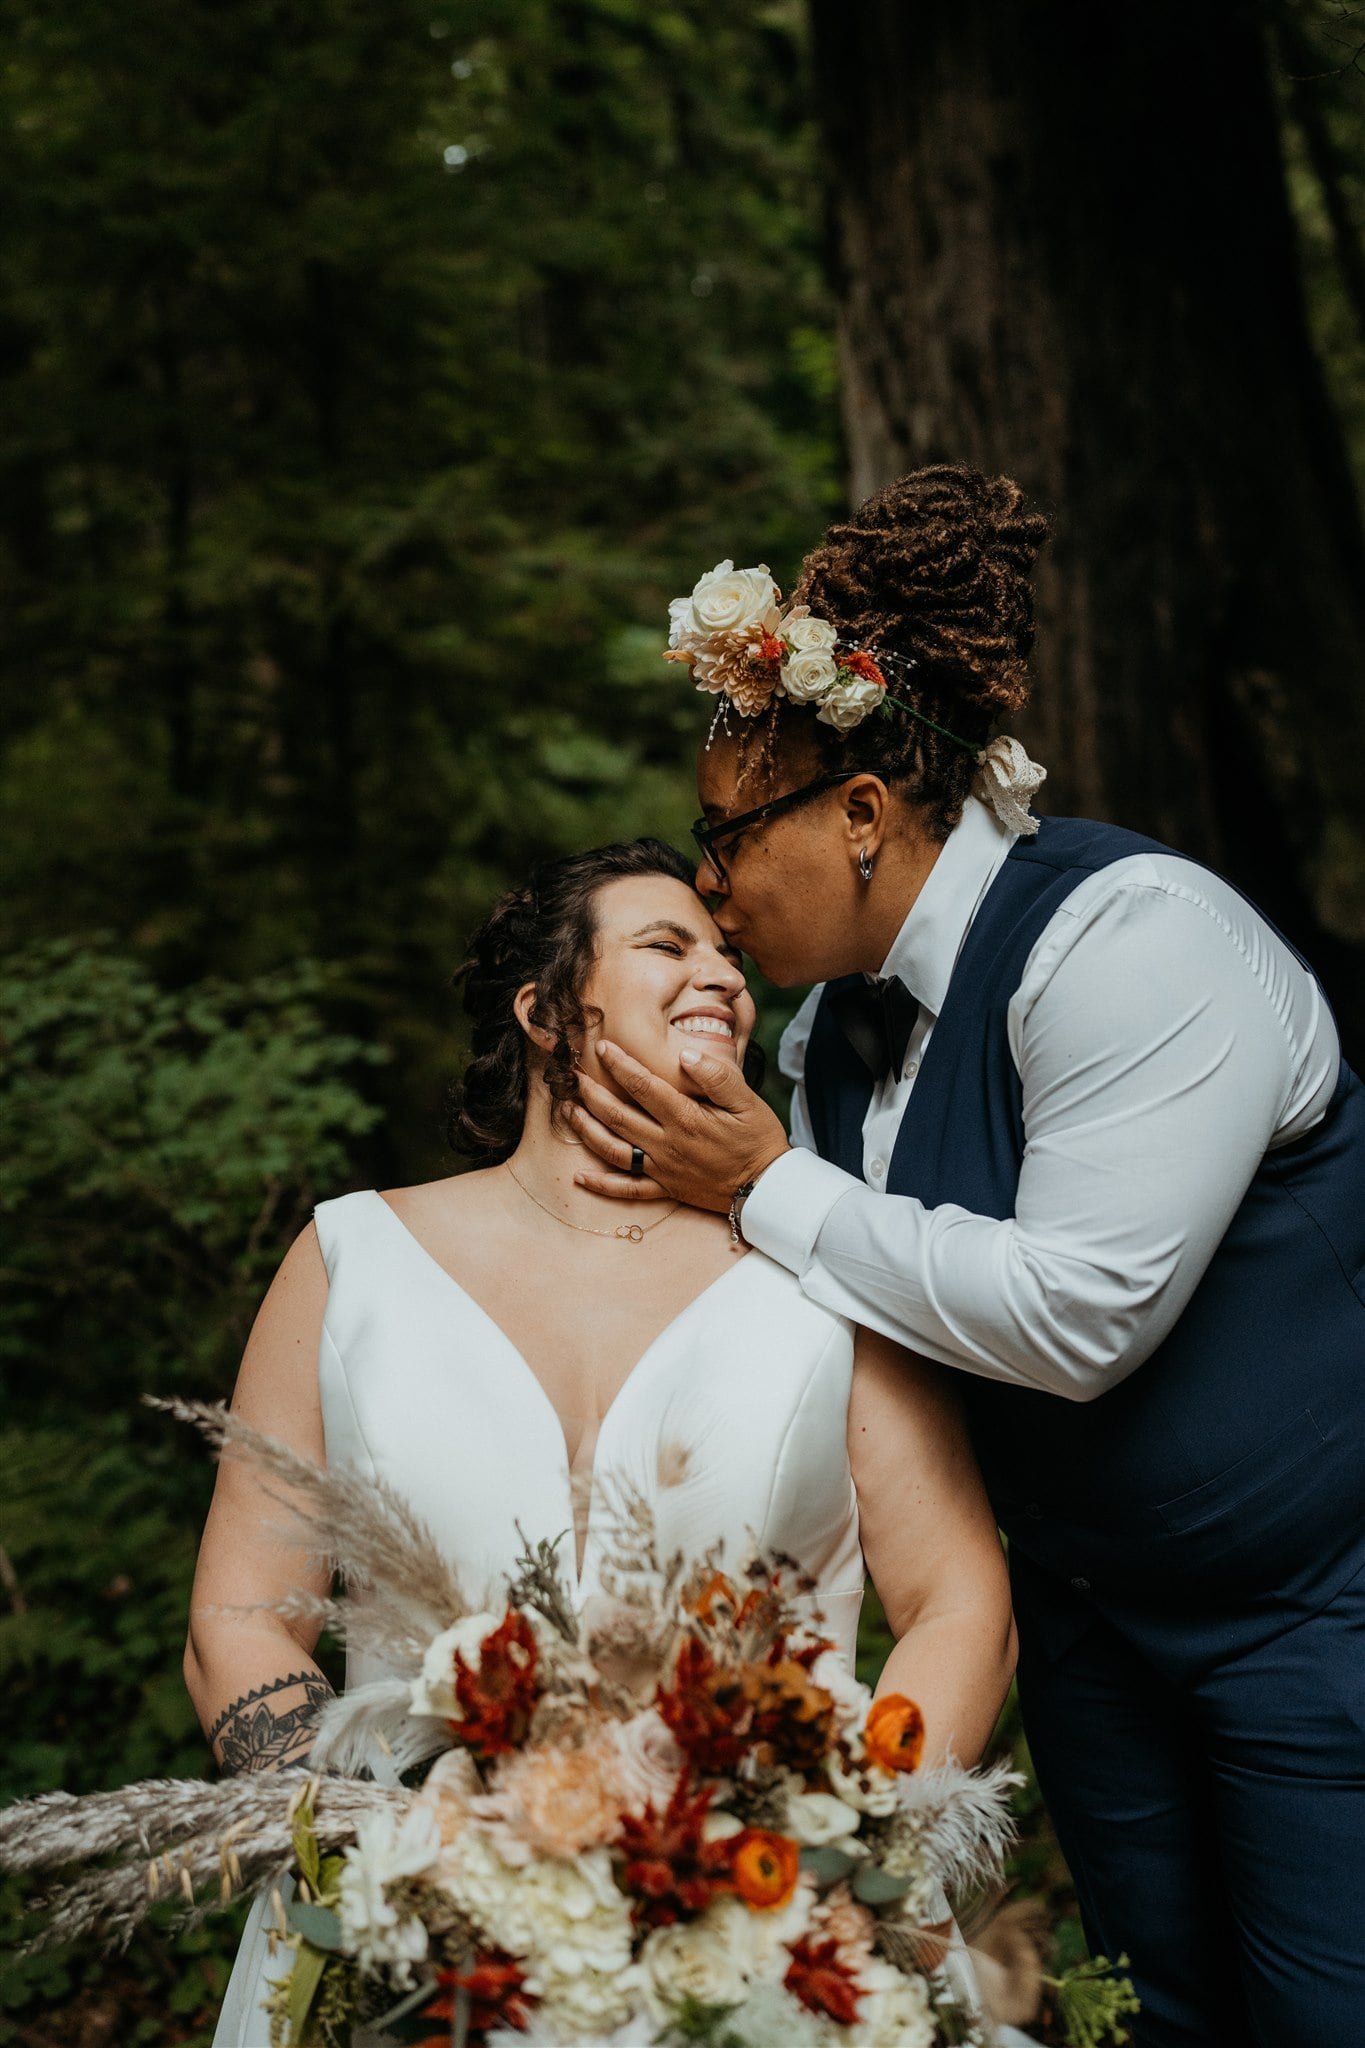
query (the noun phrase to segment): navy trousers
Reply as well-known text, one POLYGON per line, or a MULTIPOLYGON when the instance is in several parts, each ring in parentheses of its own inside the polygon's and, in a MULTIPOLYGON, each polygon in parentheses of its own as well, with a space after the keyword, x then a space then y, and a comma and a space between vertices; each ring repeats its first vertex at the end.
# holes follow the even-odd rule
POLYGON ((1021 1613, 1020 1700, 1034 1766, 1076 1885, 1090 1949, 1114 1959, 1125 1950, 1144 2011, 1134 2024, 1140 2048, 1359 2048, 1365 2043, 1365 1569, 1357 1573, 1322 1610, 1242 1652, 1179 1666, 1093 1612, 1062 1653, 1048 1655, 1043 1634, 1028 1629, 1028 1568, 1017 1588, 1021 1613))

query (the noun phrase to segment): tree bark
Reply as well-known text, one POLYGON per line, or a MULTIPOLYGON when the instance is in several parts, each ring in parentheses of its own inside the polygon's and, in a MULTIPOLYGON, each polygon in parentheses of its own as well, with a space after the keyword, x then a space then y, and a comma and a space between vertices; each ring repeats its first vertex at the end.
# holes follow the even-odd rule
POLYGON ((1365 760, 1365 536, 1343 445, 1310 344, 1283 175, 1265 22, 1245 0, 1156 0, 1142 9, 1106 9, 1067 0, 1044 9, 998 0, 812 0, 815 77, 830 184, 831 258, 840 312, 850 490, 855 501, 906 469, 946 458, 1013 473, 1055 518, 1055 540, 1040 566, 1036 701, 1019 732, 1049 768, 1048 809, 1119 819, 1229 873, 1288 933, 1324 976, 1350 1044, 1365 1045, 1365 854, 1358 764, 1365 760))

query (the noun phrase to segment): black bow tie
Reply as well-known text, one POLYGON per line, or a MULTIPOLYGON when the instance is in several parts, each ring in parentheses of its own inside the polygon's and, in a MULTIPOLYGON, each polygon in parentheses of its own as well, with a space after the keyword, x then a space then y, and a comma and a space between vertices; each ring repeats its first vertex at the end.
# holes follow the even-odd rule
POLYGON ((855 981, 830 991, 835 1018, 858 1057, 878 1081, 901 1073, 920 1005, 897 975, 883 981, 855 981))

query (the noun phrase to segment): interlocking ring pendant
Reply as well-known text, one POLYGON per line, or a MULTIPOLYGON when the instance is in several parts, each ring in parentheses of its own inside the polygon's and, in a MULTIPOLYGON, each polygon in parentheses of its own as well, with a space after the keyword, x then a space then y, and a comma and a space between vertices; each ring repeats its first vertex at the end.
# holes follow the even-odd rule
POLYGON ((645 1233, 642 1227, 637 1224, 624 1224, 617 1226, 615 1236, 619 1239, 627 1240, 633 1243, 641 1242, 645 1233))

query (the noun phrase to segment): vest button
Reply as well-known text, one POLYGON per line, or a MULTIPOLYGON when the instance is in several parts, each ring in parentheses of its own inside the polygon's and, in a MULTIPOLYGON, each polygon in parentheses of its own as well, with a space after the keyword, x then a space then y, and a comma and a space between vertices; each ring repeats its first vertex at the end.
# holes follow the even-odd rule
POLYGON ((1024 1505, 1022 1513, 1025 1518, 1031 1521, 1039 1521, 1043 1519, 1043 1510, 1040 1504, 1033 1501, 1024 1505))
POLYGON ((1071 1588, 1080 1593, 1088 1593, 1091 1589, 1091 1582, 1083 1576, 1072 1577, 1070 1581, 1071 1588))

